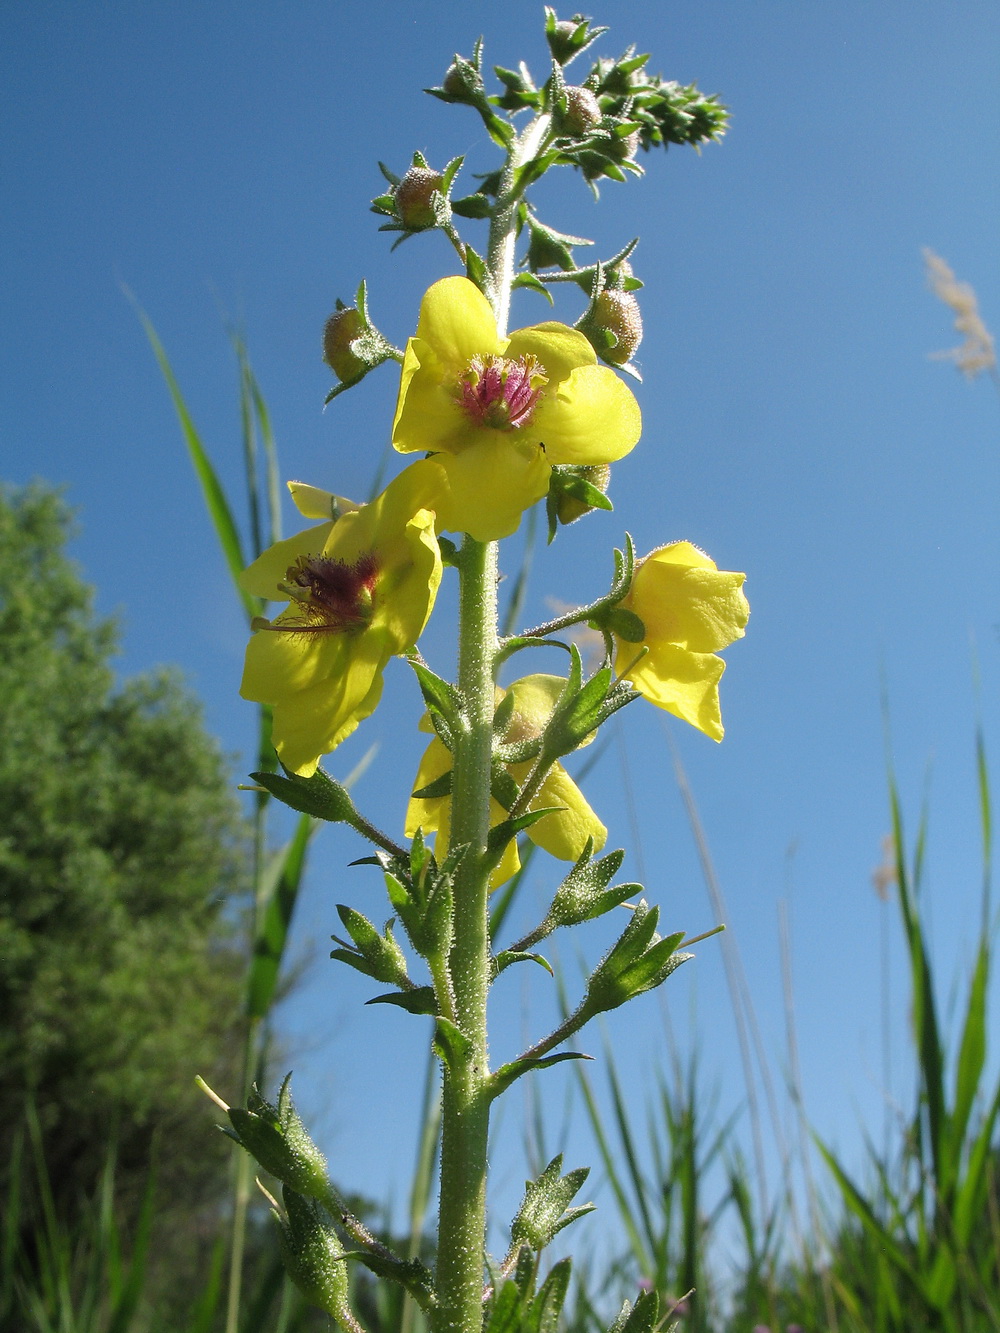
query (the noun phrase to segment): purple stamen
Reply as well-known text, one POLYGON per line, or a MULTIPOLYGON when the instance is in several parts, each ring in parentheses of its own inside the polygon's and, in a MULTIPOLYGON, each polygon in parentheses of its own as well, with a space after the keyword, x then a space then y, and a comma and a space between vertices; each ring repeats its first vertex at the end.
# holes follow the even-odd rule
POLYGON ((508 360, 498 356, 472 358, 466 375, 459 384, 458 398, 461 407, 475 424, 498 430, 511 430, 521 428, 530 422, 546 378, 537 360, 529 354, 516 360, 508 360))
POLYGON ((300 556, 296 564, 289 568, 282 588, 289 596, 293 607, 301 615, 301 622, 287 619, 282 624, 272 624, 270 628, 292 633, 315 633, 343 631, 366 627, 370 622, 379 568, 374 552, 367 552, 353 564, 320 555, 300 556))

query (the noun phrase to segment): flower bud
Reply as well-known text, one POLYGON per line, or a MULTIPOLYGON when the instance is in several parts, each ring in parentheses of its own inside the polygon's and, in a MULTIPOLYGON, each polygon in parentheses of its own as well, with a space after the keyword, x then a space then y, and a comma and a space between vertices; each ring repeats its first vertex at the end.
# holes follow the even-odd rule
MULTIPOLYGON (((593 510, 596 506, 580 495, 566 489, 562 489, 557 500, 556 511, 559 524, 568 525, 593 510)), ((576 466, 573 470, 576 475, 595 488, 602 494, 606 494, 610 482, 611 468, 606 464, 576 466)))
POLYGON ((616 341, 614 345, 603 352, 603 359, 617 365, 624 364, 630 360, 640 344, 643 332, 641 315, 638 303, 633 293, 607 288, 596 298, 594 313, 594 320, 597 326, 613 334, 616 341))
POLYGON ((416 231, 434 227, 437 221, 433 197, 436 192, 441 190, 443 183, 442 174, 430 168, 414 165, 409 168, 393 191, 397 217, 407 229, 416 231))
POLYGON ((327 319, 323 335, 323 358, 341 382, 347 384, 361 377, 369 367, 368 362, 354 352, 351 346, 352 342, 366 332, 366 323, 360 311, 355 307, 340 307, 327 319))
POLYGON ((599 125, 602 118, 601 106, 594 94, 586 88, 571 86, 565 89, 567 103, 566 110, 561 120, 561 130, 577 137, 582 137, 599 125))
POLYGON ((443 79, 441 89, 447 100, 470 103, 476 106, 485 94, 483 80, 476 60, 470 61, 456 54, 443 79))
POLYGON ((348 1287, 349 1282, 344 1251, 332 1226, 316 1203, 285 1187, 283 1193, 285 1217, 275 1208, 273 1213, 279 1229, 279 1243, 288 1275, 309 1302, 330 1314, 344 1327, 351 1327, 348 1287))
MULTIPOLYGON (((604 286, 595 294, 590 306, 576 326, 588 339, 600 358, 609 364, 618 367, 625 367, 641 343, 643 329, 639 305, 633 293, 613 286, 604 286)), ((619 280, 616 275, 611 274, 611 281, 619 280)))
POLYGON ((610 140, 606 147, 608 154, 614 161, 621 162, 633 160, 640 146, 640 133, 637 128, 625 136, 611 136, 610 140))
POLYGON ((290 1074, 281 1086, 277 1106, 265 1102, 254 1087, 249 1097, 246 1109, 231 1107, 228 1112, 234 1138, 254 1157, 261 1167, 298 1193, 319 1200, 328 1199, 331 1189, 327 1176, 325 1159, 308 1134, 292 1103, 289 1088, 290 1074))
POLYGON ((323 338, 323 356, 339 382, 326 396, 327 403, 343 391, 357 383, 372 369, 393 356, 401 360, 401 356, 372 324, 368 315, 366 282, 362 279, 357 291, 355 305, 347 307, 338 299, 335 310, 325 324, 323 338))

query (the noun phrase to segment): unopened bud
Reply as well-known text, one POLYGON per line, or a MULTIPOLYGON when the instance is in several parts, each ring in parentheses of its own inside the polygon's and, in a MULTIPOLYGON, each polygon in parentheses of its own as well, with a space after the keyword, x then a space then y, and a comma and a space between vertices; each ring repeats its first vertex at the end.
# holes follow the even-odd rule
MULTIPOLYGON (((568 525, 593 510, 596 506, 585 498, 586 487, 579 487, 580 494, 575 494, 571 489, 560 489, 556 505, 556 514, 559 524, 568 525)), ((611 471, 607 463, 596 465, 580 465, 572 468, 572 474, 604 495, 607 491, 610 481, 611 471)))
POLYGON ((643 331, 640 309, 633 293, 606 287, 595 300, 591 318, 594 326, 613 335, 615 340, 614 344, 598 351, 603 359, 615 365, 622 365, 629 362, 641 343, 643 331))
POLYGON ((325 323, 323 338, 324 359, 342 383, 349 383, 364 374, 370 363, 356 354, 351 347, 352 342, 366 331, 366 323, 360 311, 355 307, 342 307, 335 311, 325 323))
POLYGON ((571 86, 565 89, 567 104, 561 123, 561 129, 567 133, 581 138, 599 125, 602 118, 601 106, 594 94, 586 88, 571 86))
POLYGON ((393 191, 397 216, 408 230, 422 230, 435 226, 437 221, 433 201, 434 194, 441 189, 443 182, 442 174, 427 167, 411 166, 406 172, 393 191))
POLYGON ((483 96, 484 88, 481 74, 475 63, 456 55, 442 82, 442 90, 448 99, 469 102, 474 104, 483 96))
POLYGON ((349 1281, 345 1256, 334 1229, 317 1204, 286 1187, 283 1191, 284 1217, 275 1207, 273 1214, 278 1225, 280 1246, 288 1275, 309 1302, 330 1314, 344 1327, 358 1327, 351 1317, 348 1296, 349 1281))
POLYGON ((640 132, 636 129, 624 137, 612 136, 608 149, 610 155, 614 160, 622 162, 633 160, 640 146, 640 132))

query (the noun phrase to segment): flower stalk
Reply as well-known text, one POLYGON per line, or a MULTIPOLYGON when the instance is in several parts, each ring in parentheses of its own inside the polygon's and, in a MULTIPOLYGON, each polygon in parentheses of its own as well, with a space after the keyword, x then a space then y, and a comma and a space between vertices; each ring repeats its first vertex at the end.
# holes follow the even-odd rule
MULTIPOLYGON (((572 251, 590 242, 542 224, 526 194, 553 165, 574 167, 588 183, 638 174, 636 148, 720 137, 726 116, 715 100, 648 76, 635 53, 593 65, 584 87, 567 89, 561 70, 603 33, 579 17, 562 23, 547 9, 546 34, 554 64, 545 87, 536 87, 527 69, 495 71, 506 89, 500 97, 486 94, 480 42, 469 59, 456 56, 435 96, 476 110, 505 159, 471 196, 451 198, 461 157, 436 172, 419 153, 403 179, 382 168, 392 189, 372 202, 390 232, 442 232, 466 270, 435 281, 421 301, 416 330, 400 354, 370 325, 364 281, 352 308, 340 304, 327 326, 326 358, 343 391, 386 359, 402 361, 391 444, 414 458, 374 499, 360 506, 305 483, 289 483, 301 515, 319 524, 261 552, 240 580, 246 595, 289 604, 270 620, 255 614, 241 689, 273 712, 272 738, 283 770, 254 773, 258 786, 313 820, 345 823, 374 843, 393 914, 382 930, 354 907, 336 905, 345 933, 330 956, 391 989, 372 998, 433 1019, 435 1055, 442 1067, 440 1190, 435 1272, 382 1246, 346 1211, 284 1085, 273 1107, 251 1088, 245 1109, 225 1107, 235 1140, 286 1187, 275 1211, 290 1274, 310 1300, 328 1310, 347 1333, 362 1333, 342 1273, 348 1259, 403 1287, 426 1314, 433 1333, 470 1333, 510 1324, 513 1308, 556 1322, 569 1274, 568 1260, 538 1286, 540 1252, 556 1232, 590 1207, 566 1207, 587 1174, 552 1163, 528 1188, 503 1265, 488 1263, 485 1248, 490 1104, 521 1076, 582 1055, 559 1047, 590 1019, 658 986, 688 955, 677 952, 685 933, 657 934, 658 907, 646 905, 640 884, 611 884, 625 852, 600 856, 608 831, 560 760, 589 743, 610 715, 642 695, 718 737, 719 650, 743 633, 742 575, 726 573, 688 542, 658 549, 638 565, 627 537, 606 594, 533 630, 499 636, 499 544, 537 504, 547 503, 550 542, 560 526, 609 509, 610 466, 635 448, 642 430, 639 402, 619 374, 638 344, 637 277, 619 267, 635 242, 613 260, 578 269, 572 251), (514 1060, 490 1070, 486 1003, 491 982, 516 961, 549 962, 526 949, 555 931, 611 912, 634 898, 623 934, 588 978, 584 996, 561 1025, 514 1060), (420 686, 433 739, 425 752, 398 843, 361 816, 344 789, 318 764, 378 708, 385 669, 405 657, 420 686), (489 893, 518 873, 520 834, 558 860, 573 863, 542 922, 514 945, 493 950, 489 893), (525 285, 543 293, 554 266, 586 292, 594 315, 575 326, 548 320, 508 334, 512 292, 525 285), (436 674, 417 648, 446 566, 458 575, 457 675, 454 685, 436 674), (568 675, 529 674, 500 689, 499 670, 514 653, 553 644, 569 654, 568 675), (552 636, 583 623, 600 633, 605 659, 587 678, 578 646, 552 636), (458 234, 458 218, 489 219, 485 258, 458 234), (412 978, 407 942, 430 982, 412 978), (531 117, 519 135, 512 120, 519 111, 531 117), (518 275, 518 238, 529 239, 518 275), (615 302, 635 317, 626 329, 615 302)), ((657 1300, 650 1295, 628 1317, 628 1333, 654 1333, 657 1300)))

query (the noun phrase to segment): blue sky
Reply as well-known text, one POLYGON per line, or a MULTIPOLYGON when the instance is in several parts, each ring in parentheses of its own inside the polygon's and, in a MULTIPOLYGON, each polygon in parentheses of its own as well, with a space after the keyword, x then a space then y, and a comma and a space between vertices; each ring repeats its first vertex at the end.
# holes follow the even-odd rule
MULTIPOLYGON (((575 526, 536 560, 529 622, 546 616, 546 598, 587 601, 607 585, 611 549, 629 529, 640 551, 685 536, 727 568, 746 570, 753 618, 723 680, 724 744, 670 726, 696 797, 778 1083, 786 1066, 777 925, 779 901, 790 911, 797 1022, 807 1111, 820 1133, 856 1153, 861 1125, 882 1125, 880 906, 869 880, 888 824, 881 696, 884 679, 897 769, 911 826, 926 793, 931 813, 928 888, 945 977, 969 955, 980 875, 972 739, 981 715, 992 762, 1000 761, 1000 402, 986 379, 971 384, 927 354, 955 343, 949 312, 926 291, 919 251, 929 245, 975 286, 987 324, 1000 325, 997 249, 1000 17, 992 4, 726 2, 650 6, 614 0, 594 16, 611 27, 604 53, 635 41, 664 75, 722 94, 734 117, 724 145, 644 157, 645 180, 603 189, 599 206, 570 172, 538 190, 540 214, 558 229, 591 237, 604 258, 640 235, 644 441, 614 472, 614 513, 575 526)), ((497 165, 473 114, 421 94, 482 32, 488 62, 545 69, 540 6, 526 3, 177 3, 5 6, 2 82, 0 476, 63 483, 81 518, 74 554, 123 628, 122 673, 177 662, 204 701, 209 724, 234 754, 250 744, 253 711, 236 697, 245 636, 162 383, 123 285, 151 315, 226 484, 240 488, 236 379, 225 324, 241 326, 272 413, 286 475, 363 496, 389 431, 396 379, 388 366, 322 412, 330 377, 319 359, 320 329, 334 302, 368 278, 373 318, 398 343, 413 329, 421 291, 455 267, 442 236, 418 237, 393 254, 366 205, 382 188, 377 159, 401 171, 417 147, 436 164, 467 152, 467 173, 497 165)), ((398 1071, 420 1077, 416 1019, 360 1007, 368 988, 324 960, 337 900, 384 912, 375 881, 343 866, 360 849, 333 831, 318 841, 295 948, 320 956, 282 1014, 299 1092, 347 1185, 376 1195, 404 1193, 418 1095, 384 1094, 398 1071)), ((636 704, 586 788, 671 928, 700 932, 713 923, 660 714, 636 704)), ((664 994, 681 1046, 695 1046, 727 1112, 745 1102, 718 943, 706 943, 664 994)), ((384 825, 398 824, 419 751, 416 689, 398 663, 383 708, 328 764, 342 776, 376 739, 380 752, 356 796, 384 825)), ((607 1024, 637 1108, 667 1047, 659 1001, 648 997, 607 1024)), ((550 1003, 540 973, 498 996, 496 1056, 509 1055, 550 1003)), ((893 1097, 908 1103, 902 963, 892 962, 893 1097)), ((502 1180, 517 1183, 525 1168, 515 1093, 493 1153, 502 1180)), ((436 666, 449 670, 446 596, 427 643, 436 666)), ((556 1069, 540 1088, 560 1124, 566 1080, 556 1069)), ((514 327, 549 317, 530 292, 514 307, 514 327)), ((526 893, 526 913, 555 883, 550 865, 526 893)), ((572 1163, 595 1156, 576 1120, 572 1163)), ((567 295, 556 316, 575 320, 582 305, 567 295)), ((584 946, 596 958, 609 934, 596 929, 584 946)))

